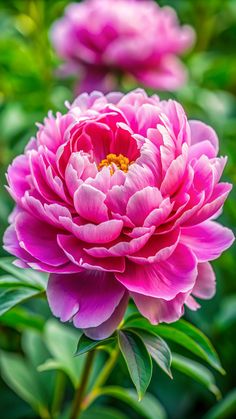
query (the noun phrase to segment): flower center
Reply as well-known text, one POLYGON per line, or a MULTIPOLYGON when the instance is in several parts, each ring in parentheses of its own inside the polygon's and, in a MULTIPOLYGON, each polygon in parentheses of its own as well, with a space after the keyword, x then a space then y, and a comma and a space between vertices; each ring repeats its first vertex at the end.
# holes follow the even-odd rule
POLYGON ((129 165, 133 162, 130 162, 128 158, 121 154, 117 155, 112 153, 110 154, 108 154, 105 159, 104 159, 99 163, 98 168, 99 170, 103 168, 105 166, 110 167, 111 176, 113 173, 114 175, 114 166, 115 164, 118 168, 119 169, 126 173, 126 172, 128 172, 129 165))

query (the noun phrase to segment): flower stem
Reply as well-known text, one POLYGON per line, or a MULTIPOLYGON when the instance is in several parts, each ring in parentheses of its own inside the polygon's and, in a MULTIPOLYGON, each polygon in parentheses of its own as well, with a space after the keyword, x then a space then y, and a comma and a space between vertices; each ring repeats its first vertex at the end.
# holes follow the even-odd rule
POLYGON ((79 416, 81 412, 81 406, 85 392, 86 392, 87 385, 88 383, 89 377, 92 367, 95 354, 95 351, 92 351, 88 353, 86 361, 84 367, 80 384, 77 390, 76 389, 75 397, 74 397, 70 419, 77 419, 79 416))
POLYGON ((115 365, 119 354, 119 347, 116 347, 111 354, 111 355, 108 361, 102 370, 94 384, 92 391, 88 395, 84 400, 82 403, 82 410, 83 410, 87 409, 90 404, 92 403, 99 393, 100 389, 106 381, 115 365))

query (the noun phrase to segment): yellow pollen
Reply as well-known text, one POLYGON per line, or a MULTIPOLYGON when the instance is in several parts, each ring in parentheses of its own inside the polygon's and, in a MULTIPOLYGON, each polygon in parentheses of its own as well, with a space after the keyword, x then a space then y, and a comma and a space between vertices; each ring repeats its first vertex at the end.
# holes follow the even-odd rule
POLYGON ((130 162, 128 158, 121 154, 117 155, 112 153, 110 154, 108 154, 105 159, 104 159, 99 163, 98 168, 99 170, 106 166, 106 167, 110 167, 110 171, 111 175, 113 175, 115 170, 114 169, 114 165, 116 165, 118 169, 119 169, 125 172, 125 173, 128 172, 129 165, 134 162, 130 162))

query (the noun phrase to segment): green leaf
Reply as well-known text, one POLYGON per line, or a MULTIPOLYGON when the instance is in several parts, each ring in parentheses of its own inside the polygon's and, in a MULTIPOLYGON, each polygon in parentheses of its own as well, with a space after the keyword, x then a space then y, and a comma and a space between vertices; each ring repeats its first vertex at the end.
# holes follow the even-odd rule
POLYGON ((203 419, 229 419, 235 417, 236 417, 236 388, 235 388, 227 394, 225 398, 218 403, 204 415, 203 419))
POLYGON ((152 325, 145 319, 139 316, 134 316, 129 318, 123 327, 129 327, 147 330, 157 335, 175 342, 184 347, 210 364, 210 365, 223 374, 225 373, 221 365, 217 354, 214 348, 207 337, 199 330, 194 326, 184 320, 180 320, 177 322, 167 325, 161 324, 157 326, 152 325))
POLYGON ((65 365, 61 362, 54 359, 48 359, 43 363, 38 366, 37 369, 40 372, 44 372, 48 371, 59 370, 65 372, 68 376, 68 371, 65 365))
POLYGON ((48 359, 50 355, 43 341, 42 334, 36 331, 30 330, 26 330, 22 336, 22 347, 25 354, 32 367, 37 373, 39 382, 42 388, 42 392, 45 396, 45 400, 47 400, 49 405, 51 405, 53 396, 53 392, 55 387, 55 373, 53 372, 48 373, 44 374, 40 374, 38 367, 40 365, 48 359))
POLYGON ((43 418, 49 418, 48 407, 43 394, 42 389, 38 380, 37 374, 32 368, 29 364, 26 359, 17 354, 9 353, 1 351, 0 356, 0 362, 1 366, 2 376, 4 380, 7 384, 14 391, 24 400, 43 418))
POLYGON ((143 417, 146 419, 167 419, 167 416, 163 407, 155 397, 148 393, 146 393, 142 400, 138 402, 136 395, 136 391, 116 386, 109 386, 101 389, 99 395, 111 396, 122 401, 127 404, 136 411, 138 415, 143 417))
POLYGON ((152 376, 152 362, 149 354, 143 342, 139 336, 134 333, 130 331, 119 331, 118 336, 119 346, 128 368, 130 376, 136 388, 138 395, 140 401, 144 395, 149 384, 152 376))
POLYGON ((21 331, 27 329, 33 329, 41 331, 43 330, 45 322, 45 319, 41 316, 23 307, 17 306, 6 312, 0 318, 0 324, 3 324, 11 327, 17 330, 21 331))
POLYGON ((44 336, 46 345, 49 351, 53 357, 55 361, 57 361, 63 371, 65 371, 75 387, 78 385, 80 378, 83 366, 84 360, 84 354, 79 357, 74 357, 75 350, 77 345, 78 339, 81 334, 80 330, 73 329, 69 327, 64 325, 53 319, 48 321, 45 326, 44 336))
POLYGON ((164 372, 172 378, 172 376, 170 368, 172 359, 171 352, 168 346, 164 340, 156 335, 153 334, 148 332, 142 331, 137 331, 138 335, 140 336, 144 343, 149 353, 153 359, 159 366, 164 372))
POLYGON ((114 338, 110 338, 98 341, 93 340, 89 338, 84 334, 82 334, 79 340, 78 345, 76 350, 75 355, 76 356, 83 354, 96 348, 100 346, 109 344, 110 343, 114 342, 114 338))
POLYGON ((24 287, 21 287, 17 288, 1 289, 0 294, 0 316, 7 312, 9 310, 16 305, 23 302, 23 301, 36 295, 39 294, 39 291, 35 289, 31 288, 24 287))
POLYGON ((19 268, 14 265, 13 264, 13 260, 14 262, 15 258, 10 257, 6 257, 4 258, 0 258, 0 266, 5 272, 9 273, 22 282, 23 282, 29 285, 33 286, 42 291, 46 290, 47 280, 47 276, 45 273, 39 272, 29 269, 23 269, 19 268))
POLYGON ((195 361, 189 359, 178 354, 172 353, 172 367, 176 369, 194 379, 198 382, 203 385, 219 399, 221 395, 220 391, 215 384, 215 379, 212 373, 206 367, 195 361))

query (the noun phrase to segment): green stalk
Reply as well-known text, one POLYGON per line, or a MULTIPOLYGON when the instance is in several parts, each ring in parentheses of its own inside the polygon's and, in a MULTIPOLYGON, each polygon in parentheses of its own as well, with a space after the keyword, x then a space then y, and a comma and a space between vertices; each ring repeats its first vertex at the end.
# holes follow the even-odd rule
POLYGON ((116 363, 119 353, 119 347, 117 346, 113 351, 108 361, 104 367, 96 380, 92 390, 84 400, 82 403, 82 410, 83 410, 87 409, 90 404, 94 401, 99 394, 101 388, 106 381, 114 367, 116 363))
POLYGON ((78 419, 81 412, 81 407, 83 399, 85 394, 89 379, 90 373, 92 369, 93 362, 95 354, 95 351, 92 351, 88 353, 86 361, 84 367, 80 384, 78 388, 75 393, 75 396, 73 401, 71 415, 70 414, 70 419, 78 419))

